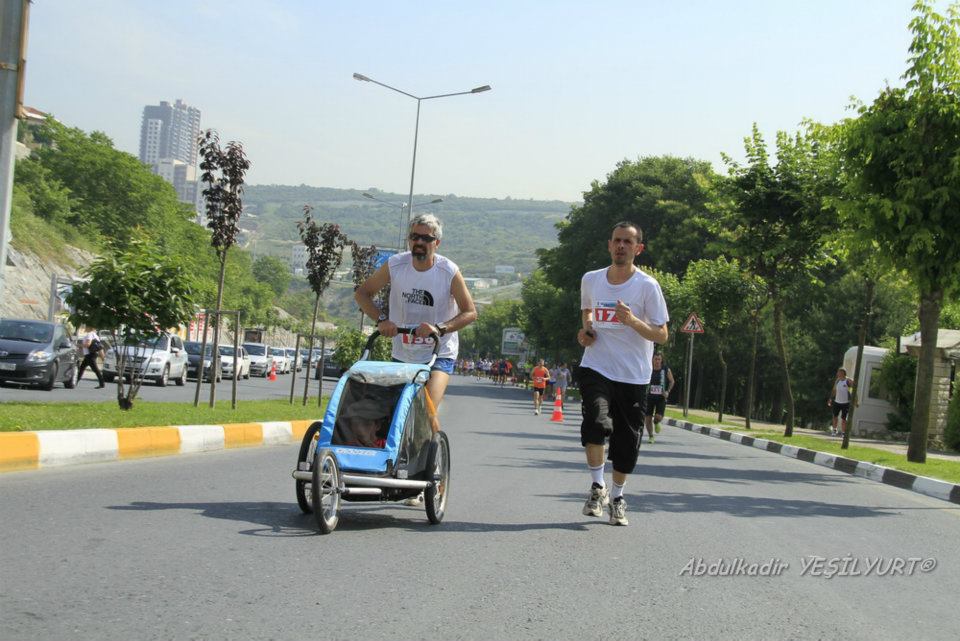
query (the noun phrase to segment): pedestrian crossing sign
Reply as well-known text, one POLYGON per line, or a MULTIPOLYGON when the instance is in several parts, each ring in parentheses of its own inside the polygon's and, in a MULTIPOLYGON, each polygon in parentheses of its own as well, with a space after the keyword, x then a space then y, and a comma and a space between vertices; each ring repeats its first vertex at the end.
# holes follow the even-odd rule
POLYGON ((680 330, 681 332, 688 333, 704 333, 704 327, 702 322, 699 318, 696 313, 691 313, 690 315, 680 330))

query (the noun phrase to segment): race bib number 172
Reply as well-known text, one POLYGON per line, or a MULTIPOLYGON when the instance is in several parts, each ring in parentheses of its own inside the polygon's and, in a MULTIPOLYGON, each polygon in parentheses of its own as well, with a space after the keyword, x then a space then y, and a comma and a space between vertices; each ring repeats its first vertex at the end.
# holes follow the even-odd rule
POLYGON ((616 316, 616 301, 597 301, 593 309, 593 315, 594 323, 601 326, 614 327, 618 327, 622 326, 619 320, 616 316))

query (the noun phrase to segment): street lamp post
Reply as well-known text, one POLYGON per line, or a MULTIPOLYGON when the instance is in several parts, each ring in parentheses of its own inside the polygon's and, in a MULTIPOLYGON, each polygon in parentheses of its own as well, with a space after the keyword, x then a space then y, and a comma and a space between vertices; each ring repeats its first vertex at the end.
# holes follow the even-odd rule
MULTIPOLYGON (((407 203, 398 203, 384 200, 376 197, 369 193, 364 192, 362 195, 367 198, 390 206, 399 207, 400 211, 400 223, 398 241, 398 251, 403 252, 405 247, 404 238, 408 225, 405 225, 404 216, 404 212, 408 205, 407 203)), ((443 198, 437 198, 432 200, 413 204, 416 206, 435 204, 443 202, 443 198)))
POLYGON ((419 122, 420 107, 421 101, 446 97, 480 93, 488 91, 492 88, 488 85, 478 86, 468 91, 464 91, 420 97, 401 90, 358 73, 353 73, 353 78, 359 81, 371 82, 411 98, 417 101, 417 108, 415 124, 415 131, 411 172, 410 189, 407 204, 407 221, 409 221, 412 215, 412 210, 414 205, 412 201, 413 196, 419 122))

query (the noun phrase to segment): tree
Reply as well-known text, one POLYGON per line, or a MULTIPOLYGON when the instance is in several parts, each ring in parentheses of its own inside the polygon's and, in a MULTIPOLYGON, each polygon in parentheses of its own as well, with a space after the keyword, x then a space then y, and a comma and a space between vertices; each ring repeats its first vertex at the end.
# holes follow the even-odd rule
POLYGON ((721 369, 717 420, 722 423, 727 384, 727 363, 724 357, 724 348, 730 338, 728 334, 733 331, 739 330, 748 314, 749 292, 750 285, 749 278, 741 270, 737 260, 728 261, 724 256, 713 260, 701 260, 691 263, 688 267, 684 280, 692 296, 695 308, 706 327, 706 337, 714 343, 721 369))
POLYGON ((639 224, 643 231, 646 249, 636 261, 643 268, 655 267, 658 271, 682 274, 688 262, 703 257, 710 238, 705 219, 710 213, 706 207, 708 196, 707 183, 713 174, 710 164, 704 161, 663 156, 641 158, 635 162, 623 161, 607 177, 606 183, 593 182, 589 191, 584 193, 584 204, 572 209, 564 221, 557 223, 559 246, 539 251, 540 263, 552 285, 578 291, 582 273, 610 264, 606 242, 615 223, 626 220, 639 224))
POLYGON ((257 257, 253 264, 252 271, 255 278, 270 287, 276 297, 280 297, 286 292, 291 280, 291 275, 288 265, 283 261, 273 256, 267 255, 257 257))
POLYGON ((461 332, 461 352, 480 355, 500 355, 504 327, 519 327, 524 304, 518 300, 498 300, 483 308, 482 314, 466 330, 461 332))
POLYGON ((528 342, 540 353, 562 361, 579 359, 580 350, 576 342, 576 337, 580 324, 580 305, 579 276, 575 286, 557 287, 549 281, 544 270, 537 270, 522 284, 523 315, 521 319, 521 326, 528 342))
POLYGON ((785 436, 792 436, 795 410, 790 374, 790 362, 784 335, 784 304, 790 288, 803 280, 813 278, 813 268, 826 259, 819 240, 831 227, 829 212, 823 207, 820 182, 822 178, 817 142, 812 136, 799 133, 792 137, 778 131, 776 138, 777 161, 771 165, 765 141, 754 123, 751 136, 745 139, 747 163, 744 167, 724 155, 730 174, 716 181, 718 198, 714 205, 722 214, 714 229, 749 272, 764 281, 773 307, 774 334, 781 365, 783 394, 786 402, 785 436))
POLYGON ((151 342, 157 340, 163 332, 188 322, 194 312, 191 281, 184 269, 143 238, 134 237, 122 248, 114 245, 109 252, 92 263, 83 273, 85 280, 75 283, 66 300, 73 310, 69 318, 76 327, 83 325, 109 333, 117 365, 117 400, 121 410, 130 410, 142 383, 145 369, 134 365, 143 357, 151 342), (125 391, 123 373, 129 366, 134 372, 125 391))
MULTIPOLYGON (((316 297, 314 306, 310 332, 309 349, 312 354, 316 332, 316 324, 321 298, 342 261, 343 250, 349 241, 337 225, 328 223, 318 224, 312 217, 313 206, 303 205, 303 220, 297 223, 298 232, 306 248, 308 258, 306 265, 308 281, 316 297)), ((310 376, 308 364, 305 380, 303 405, 306 405, 310 376)))
POLYGON ((887 88, 869 105, 860 105, 858 117, 845 125, 844 156, 852 190, 863 205, 863 215, 851 221, 860 234, 876 241, 882 257, 892 265, 910 273, 918 287, 921 346, 917 375, 916 396, 907 455, 912 462, 925 462, 931 408, 935 353, 942 304, 960 285, 960 164, 960 6, 951 3, 945 16, 935 13, 927 1, 921 0, 912 7, 915 15, 910 24, 913 35, 904 88, 887 88))
MULTIPOLYGON (((216 372, 219 360, 219 335, 226 265, 228 251, 235 243, 239 230, 239 220, 242 213, 242 199, 244 176, 250 166, 241 144, 232 140, 222 149, 216 130, 208 129, 198 140, 200 157, 201 181, 207 185, 203 190, 208 227, 212 232, 210 241, 219 261, 219 272, 215 305, 211 366, 216 372)), ((210 408, 215 406, 216 378, 210 377, 210 408)), ((201 358, 197 384, 198 395, 203 376, 203 361, 201 358)))
MULTIPOLYGON (((378 252, 377 247, 373 245, 365 247, 355 242, 350 241, 352 264, 353 288, 355 292, 375 271, 378 252)), ((364 321, 364 314, 361 309, 359 328, 362 333, 364 321)))

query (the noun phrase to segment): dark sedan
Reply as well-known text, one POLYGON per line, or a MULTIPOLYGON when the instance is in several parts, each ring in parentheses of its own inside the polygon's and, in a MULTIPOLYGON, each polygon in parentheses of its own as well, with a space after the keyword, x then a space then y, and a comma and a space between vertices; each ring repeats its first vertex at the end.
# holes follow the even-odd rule
POLYGON ((66 327, 60 323, 32 320, 10 319, 0 319, 0 383, 5 382, 36 385, 45 390, 52 390, 56 383, 61 382, 68 388, 75 388, 78 379, 79 356, 78 351, 66 327))
MULTIPOLYGON (((195 341, 185 341, 184 346, 188 355, 188 360, 187 377, 196 379, 200 360, 200 354, 202 343, 195 341)), ((204 381, 211 381, 212 343, 207 343, 205 347, 204 356, 204 381)), ((217 373, 216 378, 217 382, 220 382, 222 378, 222 365, 217 373)))

